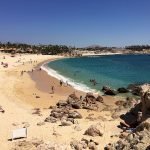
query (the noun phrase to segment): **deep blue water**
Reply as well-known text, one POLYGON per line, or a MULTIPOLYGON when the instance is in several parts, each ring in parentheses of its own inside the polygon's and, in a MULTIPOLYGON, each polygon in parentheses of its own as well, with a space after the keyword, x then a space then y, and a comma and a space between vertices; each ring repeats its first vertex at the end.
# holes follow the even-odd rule
POLYGON ((81 83, 93 89, 99 90, 105 85, 109 86, 113 88, 126 87, 130 84, 135 83, 143 83, 150 82, 150 55, 113 55, 109 56, 103 56, 89 57, 71 58, 63 59, 54 61, 49 63, 48 66, 53 69, 57 71, 57 72, 65 77, 72 79, 75 82, 81 83), (95 79, 98 84, 95 86, 90 82, 88 81, 91 79, 95 79))

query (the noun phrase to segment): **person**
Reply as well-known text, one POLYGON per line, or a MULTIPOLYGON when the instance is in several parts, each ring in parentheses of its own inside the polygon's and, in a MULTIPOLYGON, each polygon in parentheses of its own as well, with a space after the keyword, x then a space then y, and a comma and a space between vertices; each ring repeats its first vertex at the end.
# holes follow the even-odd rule
POLYGON ((61 87, 63 83, 61 79, 60 81, 60 85, 61 87))
POLYGON ((54 93, 54 86, 51 87, 52 93, 53 95, 54 93))
POLYGON ((21 71, 21 76, 23 76, 23 71, 21 71))

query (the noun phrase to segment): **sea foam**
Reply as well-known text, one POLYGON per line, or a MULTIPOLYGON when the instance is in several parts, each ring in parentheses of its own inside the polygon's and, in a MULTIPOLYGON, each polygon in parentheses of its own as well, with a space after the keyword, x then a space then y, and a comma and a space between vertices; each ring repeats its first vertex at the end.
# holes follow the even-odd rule
POLYGON ((43 70, 47 72, 47 74, 59 80, 61 80, 65 83, 67 83, 73 87, 75 89, 80 91, 87 92, 97 93, 98 92, 94 89, 89 88, 89 87, 84 84, 80 83, 77 82, 72 79, 66 77, 60 74, 55 70, 51 68, 47 65, 49 63, 46 63, 42 65, 41 68, 43 70))

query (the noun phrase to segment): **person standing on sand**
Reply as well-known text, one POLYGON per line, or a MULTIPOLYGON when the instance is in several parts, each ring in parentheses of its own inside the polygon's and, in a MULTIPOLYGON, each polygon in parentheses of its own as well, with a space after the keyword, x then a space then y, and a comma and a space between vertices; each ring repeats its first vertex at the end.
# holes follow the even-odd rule
POLYGON ((21 71, 21 76, 23 76, 23 71, 21 71))
POLYGON ((55 89, 53 85, 51 88, 51 89, 52 92, 50 93, 54 94, 55 89))
POLYGON ((63 83, 61 79, 60 81, 60 85, 61 87, 63 83))

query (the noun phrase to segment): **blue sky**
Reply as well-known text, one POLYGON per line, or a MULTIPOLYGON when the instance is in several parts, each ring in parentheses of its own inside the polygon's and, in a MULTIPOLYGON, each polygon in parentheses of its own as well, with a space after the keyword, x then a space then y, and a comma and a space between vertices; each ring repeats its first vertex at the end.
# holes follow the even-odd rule
POLYGON ((96 44, 104 46, 122 46, 134 44, 150 44, 150 0, 0 0, 0 41, 23 42, 36 44, 40 43, 45 44, 63 44, 81 47, 96 44))

